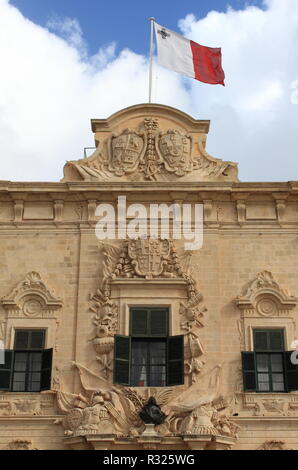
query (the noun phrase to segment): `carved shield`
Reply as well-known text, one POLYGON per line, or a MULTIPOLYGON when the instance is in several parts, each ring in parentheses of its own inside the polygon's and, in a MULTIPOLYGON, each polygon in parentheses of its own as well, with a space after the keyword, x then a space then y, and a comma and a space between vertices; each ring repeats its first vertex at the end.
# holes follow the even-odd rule
POLYGON ((160 137, 158 145, 159 151, 164 161, 166 169, 170 172, 174 172, 177 176, 183 176, 186 172, 191 171, 192 167, 191 152, 191 148, 192 144, 191 137, 181 133, 179 130, 173 129, 175 130, 169 130, 165 133, 160 135, 160 137))
POLYGON ((170 253, 170 244, 168 240, 144 239, 145 240, 130 240, 128 247, 128 255, 132 260, 132 264, 135 266, 135 270, 138 275, 150 278, 161 275, 170 253))
POLYGON ((82 410, 78 408, 74 408, 64 417, 64 420, 63 424, 65 429, 68 430, 74 431, 82 424, 83 420, 83 410, 82 410))
POLYGON ((118 176, 121 176, 127 173, 131 173, 136 170, 140 159, 144 153, 145 147, 144 135, 135 132, 129 129, 125 129, 120 135, 112 137, 110 143, 110 147, 109 170, 113 172, 118 176))

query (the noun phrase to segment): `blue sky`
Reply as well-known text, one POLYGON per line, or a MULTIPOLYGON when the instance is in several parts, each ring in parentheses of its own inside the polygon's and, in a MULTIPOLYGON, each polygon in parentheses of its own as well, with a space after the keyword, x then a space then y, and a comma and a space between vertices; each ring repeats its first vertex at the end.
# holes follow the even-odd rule
POLYGON ((128 48, 140 54, 148 54, 149 28, 149 19, 152 15, 159 23, 171 29, 180 31, 177 24, 179 19, 184 18, 187 14, 192 13, 198 18, 203 18, 212 10, 223 12, 227 10, 228 5, 236 9, 240 9, 247 5, 261 5, 261 1, 253 0, 189 0, 185 1, 165 0, 152 0, 148 1, 136 0, 119 1, 99 0, 12 0, 11 3, 20 9, 23 14, 34 22, 45 27, 47 23, 54 16, 75 18, 79 21, 88 45, 88 52, 93 56, 102 45, 116 41, 118 49, 128 48))
POLYGON ((104 118, 125 107, 148 101, 149 16, 154 16, 159 23, 207 46, 222 48, 226 87, 204 84, 158 66, 155 61, 153 72, 153 101, 178 108, 198 119, 210 119, 211 123, 206 148, 212 156, 239 163, 239 176, 241 181, 281 181, 298 180, 298 0, 271 0, 255 1, 233 0, 193 0, 185 1, 153 0, 149 2, 94 0, 0 0, 0 151, 6 158, 0 172, 0 180, 60 181, 65 161, 83 158, 83 148, 92 146, 94 142, 90 126, 90 118, 104 118))

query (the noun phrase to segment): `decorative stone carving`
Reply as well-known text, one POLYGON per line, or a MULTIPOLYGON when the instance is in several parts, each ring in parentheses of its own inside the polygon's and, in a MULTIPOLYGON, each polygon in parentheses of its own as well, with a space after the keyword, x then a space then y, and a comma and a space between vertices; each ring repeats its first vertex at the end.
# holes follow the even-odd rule
POLYGON ((167 240, 143 239, 131 240, 128 244, 128 255, 137 275, 149 279, 160 276, 164 273, 164 269, 169 259, 170 251, 170 242, 167 240))
POLYGON ((137 168, 144 155, 146 147, 146 133, 138 133, 130 129, 125 129, 121 134, 112 136, 108 147, 109 149, 109 164, 108 169, 119 177, 127 173, 133 173, 137 168))
POLYGON ((125 241, 119 247, 102 242, 103 266, 103 277, 101 287, 95 294, 91 294, 92 305, 91 310, 95 313, 94 322, 96 329, 95 337, 91 339, 98 354, 97 358, 102 366, 101 370, 105 377, 111 376, 113 360, 112 354, 114 341, 113 336, 117 333, 118 319, 118 308, 110 299, 110 284, 112 280, 119 278, 134 278, 141 277, 147 279, 158 278, 176 278, 185 280, 187 289, 187 302, 181 302, 179 313, 183 316, 180 325, 185 332, 185 374, 190 376, 192 382, 196 381, 197 376, 205 363, 197 358, 203 354, 203 348, 195 329, 203 326, 200 319, 207 310, 203 307, 198 307, 203 297, 197 290, 195 282, 190 273, 190 255, 186 254, 180 257, 172 241, 165 239, 139 239, 125 241))
POLYGON ((26 275, 25 279, 18 283, 18 285, 13 289, 9 295, 3 298, 1 302, 8 313, 8 317, 15 317, 24 316, 30 318, 45 318, 54 316, 54 312, 62 307, 62 299, 55 297, 54 293, 50 291, 44 282, 43 282, 39 273, 32 271, 26 275))
POLYGON ((205 365, 205 361, 198 359, 198 357, 204 354, 204 350, 198 336, 192 332, 188 332, 184 337, 185 338, 184 343, 184 369, 185 375, 189 375, 191 378, 191 383, 195 383, 198 375, 201 371, 204 365, 205 365))
POLYGON ((78 364, 75 364, 79 372, 84 395, 78 395, 66 393, 61 391, 57 392, 58 404, 62 412, 66 413, 63 423, 67 435, 108 434, 136 435, 141 424, 138 415, 143 401, 137 399, 137 407, 131 399, 131 394, 126 388, 119 386, 114 386, 99 375, 95 375, 92 371, 78 364), (89 393, 92 392, 91 398, 88 398, 89 393))
POLYGON ((196 326, 200 328, 204 326, 199 319, 202 318, 207 310, 206 308, 202 308, 202 310, 197 306, 201 302, 202 298, 201 294, 193 294, 187 302, 180 302, 180 308, 179 313, 184 317, 180 323, 181 329, 186 331, 187 333, 191 332, 196 326))
POLYGON ((241 428, 236 423, 232 421, 230 417, 225 414, 221 415, 217 412, 213 415, 213 423, 215 428, 220 435, 229 436, 234 438, 238 438, 238 432, 241 428))
POLYGON ((286 290, 281 288, 274 278, 271 272, 265 270, 259 273, 255 279, 251 282, 242 296, 237 297, 236 302, 239 308, 241 308, 244 316, 251 316, 256 314, 265 317, 270 317, 288 315, 290 310, 294 308, 298 302, 298 299, 290 295, 286 290))
POLYGON ((102 294, 101 290, 99 288, 96 293, 90 296, 93 304, 90 308, 91 311, 95 312, 94 320, 93 322, 95 326, 95 336, 92 340, 95 349, 98 354, 97 359, 102 366, 102 370, 105 377, 108 377, 109 373, 112 372, 112 365, 113 359, 112 354, 114 342, 114 335, 117 331, 118 321, 118 313, 117 306, 102 294))
POLYGON ((193 121, 189 116, 178 114, 176 110, 160 105, 150 105, 146 111, 146 105, 142 105, 143 110, 142 117, 138 113, 139 105, 120 111, 122 123, 114 122, 114 115, 110 119, 93 122, 97 132, 104 132, 103 142, 97 142, 97 148, 92 156, 80 160, 67 162, 64 168, 64 181, 77 180, 91 181, 102 180, 112 180, 117 181, 121 179, 158 181, 183 179, 195 181, 199 179, 237 181, 237 164, 214 158, 207 153, 205 149, 206 134, 210 125, 204 121, 193 121), (179 121, 184 121, 182 125, 179 121))
POLYGON ((33 442, 30 440, 13 440, 15 441, 11 441, 8 445, 9 450, 14 450, 12 451, 21 450, 21 451, 28 450, 39 450, 33 448, 33 442))
POLYGON ((177 129, 171 129, 166 132, 159 134, 158 143, 157 148, 164 162, 165 169, 170 173, 174 172, 175 175, 179 176, 183 176, 192 170, 195 164, 191 157, 192 144, 192 140, 191 136, 184 134, 177 129))
POLYGON ((246 409, 252 410, 254 416, 290 416, 295 413, 298 408, 298 396, 294 394, 290 395, 281 393, 282 394, 270 393, 257 393, 259 394, 243 393, 243 404, 246 409))
POLYGON ((211 370, 200 377, 200 381, 192 385, 176 398, 165 406, 164 410, 168 417, 171 431, 179 435, 192 435, 201 436, 211 435, 215 436, 222 435, 236 437, 236 433, 238 428, 230 419, 228 412, 231 400, 225 399, 219 395, 219 391, 221 367, 219 364, 211 370))
POLYGON ((285 441, 279 440, 267 440, 269 441, 265 441, 261 446, 256 449, 259 450, 292 450, 287 448, 286 447, 285 441))
POLYGON ((23 394, 26 396, 23 398, 18 398, 19 394, 15 393, 13 394, 0 396, 0 416, 39 416, 44 415, 49 413, 49 410, 53 411, 53 396, 44 394, 41 399, 32 399, 29 394, 23 394))

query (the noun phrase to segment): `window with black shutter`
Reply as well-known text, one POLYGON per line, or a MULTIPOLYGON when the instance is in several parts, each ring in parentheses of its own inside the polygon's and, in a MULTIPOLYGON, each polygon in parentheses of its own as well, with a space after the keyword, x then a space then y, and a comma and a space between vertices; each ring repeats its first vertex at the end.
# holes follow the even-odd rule
POLYGON ((15 332, 14 350, 6 350, 4 356, 5 360, 4 364, 0 364, 0 390, 19 392, 38 392, 50 389, 51 385, 52 353, 52 349, 44 349, 45 339, 45 330, 38 330, 20 329, 15 332))
POLYGON ((254 352, 242 352, 243 382, 245 391, 253 391, 265 393, 268 392, 288 392, 298 390, 298 366, 291 361, 292 351, 284 351, 284 334, 283 330, 273 329, 255 329, 253 332, 254 348, 254 352))
POLYGON ((183 336, 176 336, 172 337, 168 336, 168 320, 169 313, 167 308, 132 308, 130 312, 130 336, 126 336, 115 335, 114 365, 114 382, 125 385, 136 386, 159 386, 178 385, 184 383, 184 355, 183 336))

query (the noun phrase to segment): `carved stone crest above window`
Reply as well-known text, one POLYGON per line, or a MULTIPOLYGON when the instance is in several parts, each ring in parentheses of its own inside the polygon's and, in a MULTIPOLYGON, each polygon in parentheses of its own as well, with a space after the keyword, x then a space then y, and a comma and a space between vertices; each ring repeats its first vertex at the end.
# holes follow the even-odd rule
POLYGON ((237 297, 236 302, 239 308, 242 310, 243 316, 256 316, 271 317, 288 316, 290 311, 295 307, 298 302, 297 298, 291 295, 284 289, 283 290, 273 277, 272 273, 266 270, 257 274, 257 276, 249 285, 243 295, 237 297))
POLYGON ((24 279, 12 290, 10 294, 1 299, 2 304, 8 313, 8 317, 18 317, 41 318, 45 318, 54 316, 54 312, 62 307, 62 300, 54 295, 42 280, 39 273, 32 271, 26 275, 24 279))

